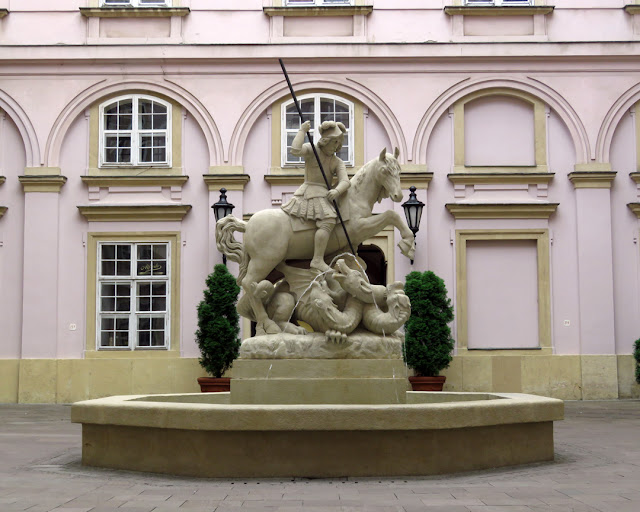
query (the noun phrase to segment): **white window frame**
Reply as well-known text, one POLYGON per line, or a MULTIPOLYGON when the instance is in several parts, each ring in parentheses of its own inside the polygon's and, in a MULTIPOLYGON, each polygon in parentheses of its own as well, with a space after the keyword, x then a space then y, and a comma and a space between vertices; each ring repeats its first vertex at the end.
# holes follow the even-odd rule
POLYGON ((170 7, 173 0, 102 0, 102 7, 135 7, 139 8, 152 7, 170 7))
POLYGON ((137 94, 125 95, 110 99, 101 104, 99 110, 99 149, 98 164, 100 168, 121 168, 142 167, 147 168, 151 167, 168 168, 172 166, 172 156, 171 152, 172 144, 172 105, 166 101, 153 96, 137 94), (105 162, 105 140, 108 132, 117 132, 117 130, 106 130, 105 125, 105 109, 118 101, 130 100, 132 101, 132 129, 127 131, 131 131, 131 162, 105 162), (139 128, 139 120, 138 103, 141 99, 155 102, 164 105, 167 111, 167 125, 166 129, 146 130, 139 128), (165 161, 161 162, 141 162, 139 156, 141 136, 149 132, 160 133, 164 133, 166 146, 165 149, 165 161))
POLYGON ((171 256, 171 242, 164 240, 145 241, 123 240, 102 240, 97 242, 96 301, 96 351, 149 350, 169 350, 170 346, 172 300, 171 293, 172 281, 171 256), (166 272, 164 276, 137 276, 137 247, 141 245, 164 245, 166 249, 166 272), (103 245, 131 245, 130 272, 128 276, 102 275, 102 249, 103 245), (166 294, 165 310, 161 312, 145 311, 138 311, 137 291, 139 282, 164 282, 166 294), (130 288, 130 306, 128 312, 101 312, 102 284, 127 284, 130 288), (112 318, 128 316, 129 326, 128 330, 129 346, 101 346, 102 318, 112 318), (164 346, 138 346, 138 321, 139 317, 164 318, 164 346))
POLYGON ((323 6, 350 5, 354 5, 354 0, 286 0, 286 6, 291 7, 323 6))
MULTIPOLYGON (((319 140, 318 131, 320 116, 320 103, 321 99, 330 99, 347 105, 349 109, 349 126, 347 130, 348 136, 348 159, 344 161, 346 166, 350 167, 354 166, 355 143, 353 130, 354 120, 354 113, 355 107, 353 102, 336 95, 321 93, 311 93, 297 97, 300 104, 303 100, 314 99, 314 122, 310 131, 316 146, 319 140)), ((299 129, 287 129, 286 124, 286 113, 288 108, 294 104, 292 99, 282 104, 281 111, 281 163, 282 167, 299 167, 304 166, 304 163, 292 162, 287 161, 287 133, 297 133, 299 129)), ((307 142, 306 136, 304 141, 307 142)))
POLYGON ((520 6, 530 6, 534 5, 534 0, 465 0, 465 4, 469 6, 520 6))

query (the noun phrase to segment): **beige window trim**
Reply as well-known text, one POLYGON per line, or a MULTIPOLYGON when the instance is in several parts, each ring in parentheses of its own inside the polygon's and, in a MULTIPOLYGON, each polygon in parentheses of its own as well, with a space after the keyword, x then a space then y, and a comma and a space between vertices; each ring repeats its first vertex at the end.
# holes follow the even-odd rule
POLYGON ((182 160, 182 137, 183 111, 181 105, 168 97, 158 94, 136 89, 137 90, 123 90, 104 97, 95 103, 89 110, 89 165, 87 171, 88 176, 130 176, 134 175, 141 176, 143 172, 150 176, 183 175, 182 160), (163 166, 119 166, 99 167, 100 135, 100 106, 116 98, 128 95, 143 95, 151 98, 156 97, 171 105, 171 167, 163 166))
POLYGON ((488 351, 496 355, 508 354, 521 355, 548 355, 552 354, 551 337, 550 263, 549 258, 549 234, 547 229, 525 229, 521 230, 456 230, 456 292, 457 344, 458 355, 485 355, 488 351), (468 321, 467 314, 468 310, 467 289, 467 244, 469 240, 473 241, 510 240, 535 240, 537 244, 538 313, 539 341, 540 349, 531 350, 523 349, 483 350, 468 350, 468 321))
POLYGON ((127 233, 118 232, 114 233, 88 233, 87 242, 87 272, 86 337, 85 358, 154 358, 175 357, 179 355, 180 341, 180 290, 181 248, 179 232, 157 232, 139 233, 135 232, 127 233), (128 348, 121 350, 113 349, 97 351, 96 346, 96 322, 97 316, 96 305, 97 283, 97 249, 99 241, 162 242, 169 242, 171 249, 171 274, 170 278, 171 298, 171 316, 169 349, 145 349, 141 348, 133 350, 128 348))
POLYGON ((191 209, 191 205, 177 204, 152 204, 150 205, 89 205, 77 207, 80 213, 90 222, 130 222, 153 221, 181 221, 191 209))
POLYGON ((125 7, 121 8, 115 7, 80 7, 80 13, 85 17, 112 18, 123 18, 160 17, 170 17, 177 16, 182 17, 188 15, 191 10, 187 7, 147 7, 139 8, 125 7))
POLYGON ((547 107, 540 99, 521 91, 505 88, 490 88, 477 91, 466 96, 453 105, 454 127, 454 173, 543 173, 548 173, 547 156, 547 107), (527 166, 466 166, 465 161, 465 119, 464 112, 466 104, 477 99, 492 96, 505 96, 520 99, 532 105, 534 116, 535 165, 527 166))
POLYGON ((109 188, 112 187, 144 187, 149 186, 172 187, 182 186, 188 181, 189 177, 182 175, 177 176, 129 175, 115 175, 111 176, 105 175, 99 176, 82 176, 81 179, 84 184, 91 187, 109 188))

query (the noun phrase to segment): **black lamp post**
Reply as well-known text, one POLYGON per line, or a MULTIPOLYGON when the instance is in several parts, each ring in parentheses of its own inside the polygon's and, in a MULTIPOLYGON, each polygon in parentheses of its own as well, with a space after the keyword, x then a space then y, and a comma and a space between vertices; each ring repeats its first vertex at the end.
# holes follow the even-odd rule
MULTIPOLYGON (((222 219, 231 214, 235 206, 232 204, 227 202, 226 194, 227 190, 224 188, 220 188, 220 197, 218 202, 214 203, 211 207, 214 211, 215 218, 217 223, 221 219, 222 219)), ((223 253, 223 264, 227 265, 226 264, 226 257, 223 253)))
MULTIPOLYGON (((405 214, 408 226, 415 236, 419 229, 423 207, 426 205, 417 199, 415 186, 411 186, 409 189, 410 193, 409 198, 406 202, 402 204, 405 214)), ((413 260, 411 260, 411 264, 413 264, 413 260)))

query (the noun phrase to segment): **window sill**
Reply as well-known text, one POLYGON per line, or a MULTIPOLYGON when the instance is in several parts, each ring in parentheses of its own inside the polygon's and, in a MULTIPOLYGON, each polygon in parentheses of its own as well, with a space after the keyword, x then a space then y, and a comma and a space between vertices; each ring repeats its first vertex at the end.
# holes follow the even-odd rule
POLYGON ((445 14, 452 16, 454 15, 471 16, 524 16, 545 15, 550 13, 554 10, 554 6, 503 6, 499 7, 493 6, 446 6, 444 9, 445 14))
POLYGON ((179 204, 146 204, 144 205, 94 205, 78 206, 79 213, 85 217, 89 222, 120 222, 163 221, 182 221, 183 219, 191 209, 191 205, 179 204))
POLYGON ((87 171, 88 176, 107 176, 111 177, 120 176, 126 177, 137 176, 141 177, 152 176, 156 177, 161 176, 183 176, 183 171, 182 167, 127 167, 105 166, 103 167, 90 167, 87 171), (140 174, 142 173, 149 173, 147 174, 140 174))
POLYGON ((182 175, 146 175, 142 176, 134 175, 101 175, 97 176, 82 176, 81 179, 84 184, 90 187, 102 187, 106 188, 111 187, 145 187, 150 186, 171 187, 182 186, 188 181, 189 177, 182 175))
POLYGON ((510 219, 514 218, 523 219, 548 219, 557 209, 559 203, 515 203, 449 203, 445 205, 447 209, 455 219, 510 219))
POLYGON ((175 357, 180 354, 178 351, 164 347, 160 348, 139 348, 135 349, 123 348, 103 348, 96 350, 85 350, 85 359, 95 359, 99 358, 114 359, 141 358, 139 359, 150 358, 168 358, 175 357))
POLYGON ((328 17, 343 16, 366 15, 370 14, 373 10, 373 5, 366 5, 364 6, 337 6, 281 7, 263 7, 263 12, 268 16, 272 17, 276 16, 289 17, 311 17, 315 16, 328 17))
POLYGON ((186 7, 167 7, 149 8, 151 7, 137 8, 128 7, 123 8, 105 7, 101 8, 85 7, 80 7, 80 13, 86 17, 111 18, 124 18, 147 17, 164 17, 185 16, 190 13, 190 8, 186 7))

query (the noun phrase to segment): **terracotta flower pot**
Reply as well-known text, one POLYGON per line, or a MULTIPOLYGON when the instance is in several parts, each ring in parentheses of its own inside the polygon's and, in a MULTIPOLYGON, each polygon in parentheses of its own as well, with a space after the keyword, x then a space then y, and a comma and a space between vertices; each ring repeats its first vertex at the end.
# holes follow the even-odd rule
POLYGON ((230 378, 201 377, 197 379, 201 389, 201 392, 230 392, 230 378))
POLYGON ((442 391, 446 378, 445 376, 414 376, 409 378, 413 391, 442 391))

